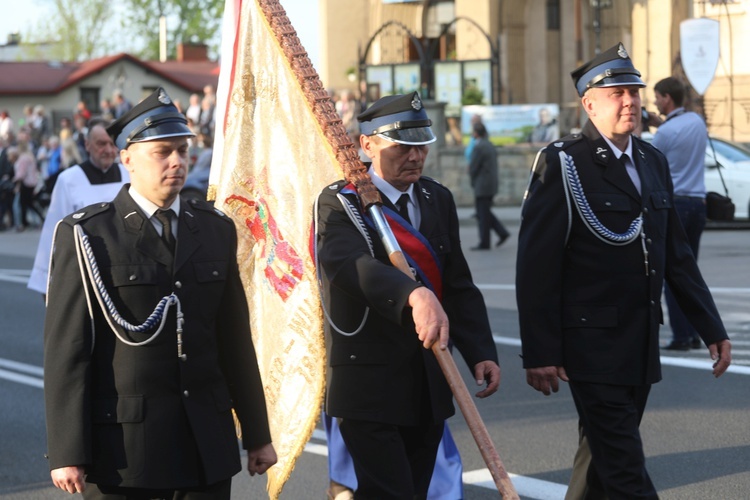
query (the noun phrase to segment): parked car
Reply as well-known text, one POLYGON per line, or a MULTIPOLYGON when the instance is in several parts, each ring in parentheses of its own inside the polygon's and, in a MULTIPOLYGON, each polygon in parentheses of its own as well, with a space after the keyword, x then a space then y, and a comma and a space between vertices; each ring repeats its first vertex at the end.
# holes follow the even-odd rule
MULTIPOLYGON (((750 214, 750 150, 740 144, 711 136, 711 140, 707 144, 705 159, 705 182, 707 191, 713 191, 723 195, 727 194, 721 179, 722 176, 730 197, 735 205, 735 218, 748 218, 750 214), (721 177, 718 171, 721 170, 721 177)), ((641 138, 650 142, 653 136, 649 133, 643 133, 641 138)))
POLYGON ((735 205, 735 218, 750 218, 750 150, 736 143, 716 138, 712 138, 707 148, 705 181, 707 190, 725 194, 724 187, 718 172, 720 167, 724 182, 735 205), (715 160, 713 151, 709 151, 712 143, 716 154, 715 160))
POLYGON ((181 191, 182 195, 190 199, 197 199, 206 200, 209 182, 210 168, 198 168, 189 172, 184 185, 181 191))

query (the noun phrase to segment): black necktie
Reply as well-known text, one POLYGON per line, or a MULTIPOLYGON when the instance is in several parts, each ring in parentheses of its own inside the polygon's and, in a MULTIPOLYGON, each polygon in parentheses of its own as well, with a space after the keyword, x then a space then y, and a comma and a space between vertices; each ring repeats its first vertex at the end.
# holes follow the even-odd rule
POLYGON ((408 211, 408 205, 410 198, 408 194, 402 194, 397 201, 396 204, 399 214, 403 218, 408 222, 411 223, 408 211))
MULTIPOLYGON (((629 162, 630 158, 627 154, 623 154, 620 156, 620 160, 625 167, 626 172, 631 179, 635 187, 639 194, 641 193, 641 184, 639 174, 636 169, 629 168, 629 162)), ((634 167, 635 162, 633 162, 634 167)))
POLYGON ((172 210, 166 210, 158 209, 154 215, 161 224, 162 226, 162 233, 161 238, 167 246, 171 253, 174 253, 175 245, 175 239, 173 234, 171 221, 175 214, 172 210))

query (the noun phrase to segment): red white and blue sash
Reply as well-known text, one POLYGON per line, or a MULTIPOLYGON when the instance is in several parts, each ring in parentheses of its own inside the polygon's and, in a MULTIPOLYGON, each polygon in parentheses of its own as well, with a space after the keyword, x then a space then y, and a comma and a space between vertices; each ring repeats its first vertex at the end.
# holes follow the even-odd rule
MULTIPOLYGON (((442 280, 443 272, 442 266, 434 250, 426 238, 394 210, 382 204, 382 211, 409 265, 415 270, 419 281, 430 289, 442 301, 443 284, 442 280)), ((373 220, 365 211, 360 210, 363 220, 371 229, 376 230, 373 220)), ((350 183, 341 190, 341 194, 352 194, 357 195, 356 187, 350 183)))

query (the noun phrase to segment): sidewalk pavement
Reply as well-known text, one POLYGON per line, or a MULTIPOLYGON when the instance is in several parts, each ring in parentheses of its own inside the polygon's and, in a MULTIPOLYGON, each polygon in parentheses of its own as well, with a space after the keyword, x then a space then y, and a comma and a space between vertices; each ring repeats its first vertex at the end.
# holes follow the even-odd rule
MULTIPOLYGON (((5 255, 9 256, 34 258, 38 244, 41 231, 41 228, 31 228, 21 232, 17 232, 12 229, 0 232, 0 256, 5 255)), ((519 225, 520 219, 520 207, 516 206, 507 206, 497 207, 492 208, 495 214, 506 226, 515 227, 519 225)), ((474 207, 458 207, 457 209, 460 225, 476 225, 476 220, 472 216, 475 212, 474 207)), ((0 268, 2 264, 0 261, 0 268)))
MULTIPOLYGON (((513 227, 520 225, 520 206, 495 206, 491 209, 495 215, 504 225, 513 227)), ((461 225, 476 225, 477 221, 473 216, 476 212, 473 206, 471 207, 457 207, 458 218, 461 225)))

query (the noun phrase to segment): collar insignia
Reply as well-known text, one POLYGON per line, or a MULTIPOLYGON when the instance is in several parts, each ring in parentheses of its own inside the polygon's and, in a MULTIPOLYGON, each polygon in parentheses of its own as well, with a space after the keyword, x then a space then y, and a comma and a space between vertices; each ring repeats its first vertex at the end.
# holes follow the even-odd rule
POLYGON ((553 144, 555 147, 559 148, 563 146, 564 144, 564 142, 557 142, 553 144))
POLYGON ((85 212, 78 212, 80 213, 73 214, 72 217, 74 219, 78 219, 82 218, 85 214, 85 212))
POLYGON ((606 148, 598 147, 596 151, 596 154, 606 153, 608 150, 606 148))
POLYGON ((422 189, 421 187, 421 191, 427 200, 429 200, 431 195, 431 194, 427 189, 423 187, 422 189))

